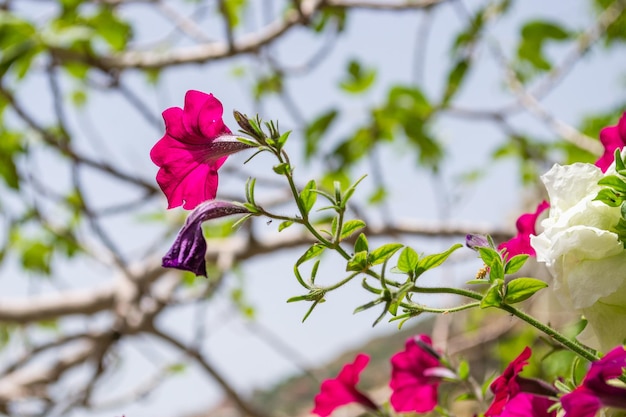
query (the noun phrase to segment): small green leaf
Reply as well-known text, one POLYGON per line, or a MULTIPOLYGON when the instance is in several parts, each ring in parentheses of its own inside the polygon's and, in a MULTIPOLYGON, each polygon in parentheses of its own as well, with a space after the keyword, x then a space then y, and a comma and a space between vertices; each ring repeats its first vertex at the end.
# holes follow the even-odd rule
POLYGON ((357 231, 365 227, 366 225, 364 221, 357 219, 353 219, 355 220, 350 220, 344 223, 341 233, 340 240, 345 239, 349 237, 357 231))
POLYGON ((610 207, 617 207, 621 205, 624 201, 624 196, 617 193, 612 189, 608 188, 603 188, 605 189, 600 190, 597 195, 594 199, 594 201, 600 201, 609 206, 610 207))
POLYGON ((500 279, 494 282, 485 294, 482 299, 480 303, 480 308, 484 309, 490 307, 497 307, 501 306, 502 302, 502 297, 501 293, 504 281, 500 279))
POLYGON ((468 379, 470 375, 470 366, 468 362, 462 359, 458 367, 457 373, 460 379, 464 381, 468 379))
POLYGON ((285 229, 287 228, 293 224, 293 221, 289 220, 285 220, 287 221, 284 221, 279 224, 278 231, 280 232, 285 229))
POLYGON ((171 364, 167 369, 168 372, 174 374, 178 374, 182 373, 187 369, 187 365, 183 363, 174 363, 176 364, 171 364))
POLYGON ((311 158, 317 151, 318 145, 336 118, 338 114, 337 110, 334 109, 322 114, 307 126, 304 133, 305 143, 305 155, 306 159, 311 158))
POLYGON ((487 247, 479 247, 478 249, 479 255, 485 264, 490 267, 496 263, 502 263, 501 257, 499 253, 495 250, 491 248, 487 247))
POLYGON ((414 271, 417 266, 418 261, 419 257, 415 250, 410 247, 406 247, 400 254, 398 261, 397 267, 401 272, 408 273, 414 271))
POLYGON ((386 244, 372 251, 369 257, 369 261, 371 265, 375 265, 380 264, 384 262, 392 256, 405 245, 398 243, 389 243, 391 244, 386 244))
POLYGON ((314 244, 300 257, 296 263, 296 266, 298 266, 305 262, 318 256, 323 252, 325 248, 323 245, 319 244, 314 244))
POLYGON ((501 262, 494 262, 494 263, 489 269, 489 280, 490 282, 494 282, 496 280, 504 279, 504 271, 503 266, 501 262))
POLYGON ((468 70, 469 66, 469 59, 464 58, 459 60, 449 74, 445 92, 442 105, 446 106, 457 92, 459 88, 462 84, 464 80, 468 70))
POLYGON ((602 178, 598 181, 598 185, 606 186, 614 190, 619 193, 626 193, 626 182, 622 179, 617 176, 613 175, 609 175, 602 178))
POLYGON ((510 304, 518 303, 527 299, 540 290, 547 287, 547 283, 541 280, 533 278, 528 278, 519 278, 512 280, 507 284, 506 289, 505 303, 510 304))
POLYGON ((490 281, 483 279, 475 279, 467 281, 466 280, 466 284, 475 285, 479 284, 483 285, 486 284, 490 284, 490 281))
POLYGON ((280 163, 282 164, 275 165, 273 168, 274 172, 280 175, 284 175, 288 173, 291 169, 289 164, 287 163, 280 163))
POLYGON ((316 203, 317 195, 316 190, 317 188, 315 180, 310 180, 305 186, 302 190, 299 195, 300 200, 303 208, 306 213, 309 213, 315 204, 316 203))
POLYGON ((362 251, 356 253, 348 262, 346 267, 346 271, 352 271, 361 272, 367 269, 368 265, 368 254, 366 251, 362 251))
POLYGON ((365 234, 361 233, 358 237, 355 242, 354 249, 355 253, 362 252, 362 251, 369 252, 368 241, 366 237, 365 234))
POLYGON ((521 254, 515 256, 508 261, 505 265, 504 275, 517 273, 525 263, 530 256, 526 254, 521 254))
POLYGON ((461 244, 456 244, 444 252, 438 254, 434 254, 422 257, 418 262, 416 270, 416 275, 418 276, 425 271, 432 269, 439 266, 455 251, 464 246, 461 244))
POLYGON ((364 69, 362 65, 356 60, 351 60, 348 65, 348 73, 345 79, 340 83, 340 87, 345 91, 349 93, 356 94, 361 93, 370 88, 374 81, 376 76, 376 71, 372 69, 364 69))

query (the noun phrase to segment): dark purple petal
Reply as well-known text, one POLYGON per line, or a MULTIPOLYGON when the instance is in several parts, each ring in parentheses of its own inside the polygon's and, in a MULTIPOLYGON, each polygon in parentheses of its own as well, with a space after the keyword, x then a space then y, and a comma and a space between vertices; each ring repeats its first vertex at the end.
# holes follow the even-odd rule
POLYGON ((207 246, 202 229, 202 223, 206 221, 231 215, 249 213, 245 207, 222 201, 211 200, 203 203, 196 207, 187 218, 174 243, 163 259, 163 267, 173 268, 190 271, 199 276, 206 276, 206 264, 205 257, 207 246))

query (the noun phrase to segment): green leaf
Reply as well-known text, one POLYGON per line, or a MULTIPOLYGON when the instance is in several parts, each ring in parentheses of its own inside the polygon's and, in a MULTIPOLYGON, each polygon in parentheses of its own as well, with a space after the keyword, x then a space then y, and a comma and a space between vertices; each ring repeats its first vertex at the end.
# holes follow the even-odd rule
POLYGON ((114 13, 114 9, 110 7, 104 6, 100 8, 99 12, 87 20, 87 23, 95 30, 96 34, 106 41, 115 51, 122 51, 126 46, 132 35, 132 27, 127 23, 123 21, 114 13))
POLYGON ((369 257, 369 261, 371 265, 375 265, 380 264, 384 262, 392 256, 405 245, 398 243, 389 243, 391 244, 386 244, 378 248, 371 252, 369 257))
POLYGON ((461 360, 461 361, 458 367, 457 373, 460 379, 464 381, 468 379, 470 375, 470 367, 469 363, 465 360, 461 360))
POLYGON ((355 253, 361 252, 363 251, 368 252, 369 250, 367 236, 366 238, 365 234, 361 233, 357 238, 355 242, 354 249, 355 253))
POLYGON ((490 307, 497 307, 501 306, 502 302, 502 296, 501 294, 504 281, 500 279, 495 280, 483 297, 480 303, 480 308, 484 309, 490 307))
POLYGON ((400 254, 398 261, 397 268, 402 272, 406 273, 413 272, 417 266, 418 261, 419 257, 415 250, 410 247, 406 247, 400 254))
POLYGON ((325 248, 323 245, 319 244, 314 244, 299 258, 295 265, 298 266, 305 262, 318 256, 323 252, 325 248))
POLYGON ((486 265, 490 267, 497 263, 503 263, 500 254, 495 250, 491 248, 487 247, 479 247, 478 250, 480 257, 486 265))
POLYGON ((229 25, 233 28, 240 26, 243 14, 248 3, 248 0, 225 0, 221 2, 222 6, 222 12, 225 16, 229 25))
POLYGON ((346 92, 354 94, 358 94, 366 91, 370 88, 374 81, 376 76, 376 71, 372 69, 365 69, 357 60, 351 60, 348 65, 346 78, 340 82, 340 87, 346 92))
POLYGON ((521 254, 513 257, 505 264, 505 268, 504 273, 505 275, 512 274, 516 273, 525 263, 530 256, 526 254, 521 254))
POLYGON ((503 262, 494 262, 492 266, 489 267, 489 281, 494 282, 492 281, 496 280, 504 279, 504 269, 502 263, 503 262))
POLYGON ((626 193, 626 182, 621 178, 617 176, 613 175, 609 175, 602 178, 598 181, 598 185, 605 186, 609 187, 617 192, 622 194, 626 193))
POLYGON ((368 265, 368 254, 365 250, 356 253, 348 262, 346 267, 346 271, 352 271, 361 272, 367 269, 368 265))
POLYGON ((275 165, 273 168, 274 172, 280 175, 284 175, 288 173, 291 169, 289 164, 287 163, 280 163, 282 164, 275 165))
POLYGON ((603 188, 605 189, 600 190, 597 195, 594 199, 594 201, 600 201, 607 205, 611 207, 617 207, 621 205, 625 201, 624 196, 617 193, 613 190, 608 188, 603 188))
POLYGON ((280 232, 285 229, 292 225, 294 222, 290 220, 285 220, 279 224, 278 231, 280 232))
POLYGON ((545 44, 549 41, 565 41, 570 37, 569 32, 557 24, 552 22, 535 20, 528 22, 524 25, 521 31, 521 40, 519 44, 517 54, 519 59, 530 64, 536 69, 542 71, 550 70, 552 66, 543 52, 545 44))
POLYGON ((466 284, 475 285, 479 284, 482 285, 486 284, 490 284, 491 283, 487 280, 483 279, 474 279, 472 280, 466 281, 466 284))
POLYGON ((455 251, 464 246, 461 244, 456 244, 444 252, 438 254, 434 254, 422 257, 418 262, 416 270, 416 276, 418 276, 425 271, 432 269, 439 266, 455 251))
POLYGON ((307 126, 304 133, 305 145, 305 158, 308 160, 317 152, 318 146, 324 136, 337 117, 339 111, 332 109, 319 116, 307 126))
POLYGON ((49 275, 50 273, 50 263, 53 252, 53 248, 51 246, 39 241, 34 241, 28 243, 25 247, 21 257, 23 267, 28 270, 49 275))
POLYGON ((365 222, 359 219, 353 219, 355 220, 350 220, 344 223, 341 233, 340 240, 345 239, 349 237, 357 231, 365 227, 366 226, 365 222))
POLYGON ((548 286, 547 282, 537 279, 524 277, 526 278, 518 278, 510 281, 506 287, 506 294, 504 302, 508 304, 514 304, 526 300, 538 291, 548 286))
POLYGON ((174 374, 179 374, 184 373, 187 369, 187 365, 183 363, 174 363, 176 364, 171 364, 167 369, 168 372, 174 374))
POLYGON ((449 73, 445 92, 442 103, 443 107, 447 105, 457 92, 459 88, 462 84, 469 68, 469 59, 460 59, 456 64, 453 69, 449 73))
POLYGON ((317 193, 315 192, 317 188, 315 180, 310 180, 305 186, 300 193, 299 196, 302 206, 302 207, 306 213, 309 213, 315 204, 317 197, 317 193))

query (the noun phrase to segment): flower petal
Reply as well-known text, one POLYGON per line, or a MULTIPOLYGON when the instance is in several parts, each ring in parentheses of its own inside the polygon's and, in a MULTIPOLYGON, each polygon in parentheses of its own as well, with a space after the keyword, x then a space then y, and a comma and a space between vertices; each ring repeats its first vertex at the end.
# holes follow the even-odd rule
POLYGON ((231 215, 249 213, 245 207, 222 201, 211 200, 199 205, 187 218, 174 243, 163 259, 163 266, 166 267, 190 271, 199 276, 206 276, 206 264, 205 257, 207 246, 202 229, 202 223, 206 221, 231 215))

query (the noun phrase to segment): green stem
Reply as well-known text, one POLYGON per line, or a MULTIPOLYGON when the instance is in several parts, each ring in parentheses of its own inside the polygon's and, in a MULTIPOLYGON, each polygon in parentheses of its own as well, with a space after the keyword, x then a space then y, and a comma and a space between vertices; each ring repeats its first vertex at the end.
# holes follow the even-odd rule
POLYGON ((330 291, 338 288, 350 281, 355 277, 359 275, 361 273, 359 272, 355 272, 350 275, 341 281, 330 286, 326 287, 323 288, 324 291, 330 291))
POLYGON ((433 308, 422 306, 417 304, 401 303, 401 306, 404 308, 421 312, 427 312, 441 314, 445 314, 457 312, 481 306, 479 302, 474 302, 466 304, 460 306, 448 308, 433 308))
POLYGON ((421 287, 415 286, 408 290, 412 292, 423 293, 434 293, 436 294, 447 293, 460 295, 477 300, 482 300, 483 296, 479 293, 469 290, 461 289, 457 288, 441 287, 421 287))
MULTIPOLYGON (((574 340, 568 338, 563 335, 554 329, 544 324, 533 317, 510 305, 503 304, 497 307, 511 314, 526 322, 551 338, 588 361, 595 361, 599 358, 596 352, 574 340)), ((479 293, 470 290, 442 287, 434 287, 428 288, 415 286, 410 291, 421 293, 450 293, 460 295, 477 300, 482 300, 483 296, 479 293)))
POLYGON ((594 361, 600 359, 596 352, 574 340, 570 339, 548 326, 539 321, 533 317, 516 308, 506 304, 502 304, 499 308, 510 313, 515 316, 523 320, 550 337, 559 343, 588 361, 594 361))

